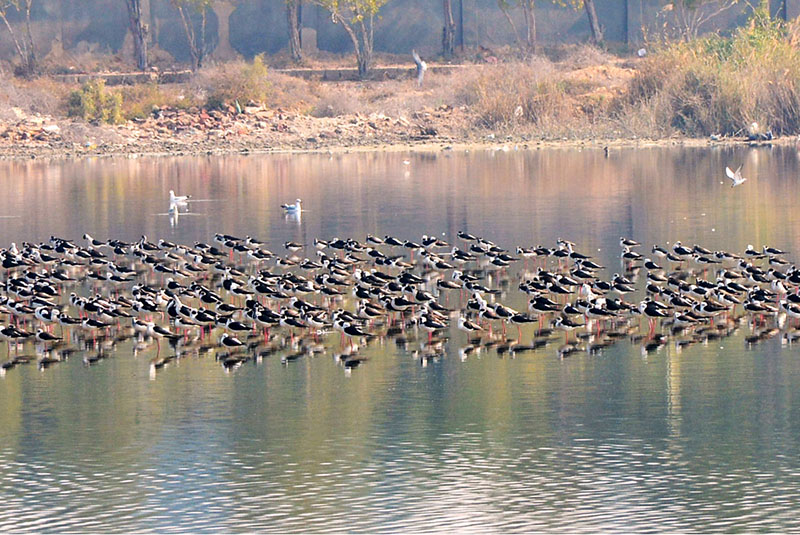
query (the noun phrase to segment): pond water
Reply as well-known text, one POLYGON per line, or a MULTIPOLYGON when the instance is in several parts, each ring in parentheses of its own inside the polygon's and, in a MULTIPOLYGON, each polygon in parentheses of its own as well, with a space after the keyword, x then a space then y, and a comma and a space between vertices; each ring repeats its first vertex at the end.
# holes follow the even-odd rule
MULTIPOLYGON (((656 351, 646 351, 638 337, 626 337, 597 352, 581 351, 560 359, 561 332, 537 349, 516 354, 491 347, 462 356, 468 339, 453 323, 437 359, 420 359, 428 333, 409 330, 406 345, 383 337, 360 351, 368 360, 350 372, 336 362, 339 334, 324 337, 326 353, 282 363, 290 347, 227 372, 211 353, 190 351, 154 373, 150 360, 170 349, 120 340, 100 363, 87 367, 78 351, 65 361, 41 370, 33 363, 11 367, 0 379, 0 531, 525 531, 783 531, 800 529, 800 349, 780 334, 751 346, 744 341, 756 329, 745 320, 718 337, 681 348, 672 339, 656 351)), ((216 232, 258 237, 276 254, 289 239, 305 244, 313 257, 313 238, 352 237, 363 241, 367 233, 417 240, 426 233, 456 244, 459 229, 483 236, 506 248, 543 244, 552 248, 561 236, 605 266, 602 277, 621 272, 619 236, 640 240, 645 250, 676 241, 742 253, 747 244, 779 246, 794 261, 800 252, 800 213, 797 202, 800 160, 796 148, 692 148, 560 150, 278 155, 0 163, 0 246, 45 241, 52 235, 79 240, 85 232, 99 239, 210 242, 216 232), (166 210, 169 189, 195 199, 177 217, 166 210), (743 165, 746 184, 731 189, 723 171, 743 165), (279 204, 303 198, 302 217, 285 216, 279 204)), ((498 301, 525 311, 527 296, 516 289, 525 265, 520 261, 492 282, 508 283, 498 301)), ((536 325, 522 328, 523 344, 537 337, 536 325)), ((31 354, 42 349, 29 342, 18 351, 31 354)), ((641 281, 628 302, 643 298, 641 281)))

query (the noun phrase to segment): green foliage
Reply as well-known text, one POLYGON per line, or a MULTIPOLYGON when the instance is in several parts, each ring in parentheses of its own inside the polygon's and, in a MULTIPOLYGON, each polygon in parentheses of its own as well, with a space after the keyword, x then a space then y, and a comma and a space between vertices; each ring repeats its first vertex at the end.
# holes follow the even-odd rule
POLYGON ((71 93, 68 100, 68 116, 73 117, 79 117, 87 121, 102 123, 117 124, 123 122, 122 106, 123 102, 122 94, 118 91, 112 92, 106 89, 104 80, 100 79, 85 83, 82 88, 71 93))
POLYGON ((190 108, 199 104, 190 96, 186 96, 180 88, 170 88, 153 83, 139 84, 121 88, 122 102, 122 112, 125 119, 140 119, 145 118, 151 114, 154 108, 166 107, 184 109, 190 108))
POLYGON ((680 4, 680 6, 690 10, 694 10, 695 11, 707 5, 716 3, 717 4, 723 4, 725 0, 674 0, 674 4, 680 4))
POLYGON ((267 99, 270 93, 271 85, 267 78, 268 70, 262 55, 256 55, 252 62, 241 66, 235 64, 231 70, 222 72, 212 81, 214 89, 210 92, 205 105, 210 109, 220 109, 238 102, 243 105, 249 102, 263 104, 267 99))
POLYGON ((372 59, 374 39, 374 20, 378 15, 379 10, 390 0, 310 0, 315 4, 327 9, 331 13, 333 22, 341 25, 352 41, 355 51, 359 76, 363 79, 367 76, 372 59))
POLYGON ((583 0, 552 0, 554 4, 555 4, 561 7, 570 7, 575 10, 579 10, 583 8, 583 4, 584 4, 583 0))
POLYGON ((7 14, 8 10, 11 9, 21 13, 26 9, 30 9, 31 0, 0 0, 0 13, 7 14))
POLYGON ((380 10, 389 0, 314 0, 314 2, 334 13, 340 14, 344 10, 351 10, 353 14, 353 21, 359 21, 366 17, 377 15, 380 10))
POLYGON ((180 6, 189 7, 197 11, 197 12, 201 12, 212 7, 213 3, 213 0, 171 0, 171 3, 176 7, 180 6))

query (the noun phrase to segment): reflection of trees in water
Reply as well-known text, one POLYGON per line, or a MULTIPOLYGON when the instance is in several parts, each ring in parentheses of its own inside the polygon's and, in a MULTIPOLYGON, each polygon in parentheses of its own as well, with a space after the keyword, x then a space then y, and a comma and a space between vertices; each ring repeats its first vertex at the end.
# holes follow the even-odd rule
POLYGON ((357 236, 403 222, 398 231, 411 239, 425 233, 454 235, 454 230, 463 228, 513 244, 549 243, 561 234, 575 236, 584 248, 611 247, 620 234, 635 236, 644 242, 669 239, 704 240, 710 248, 742 249, 748 242, 774 243, 791 250, 800 250, 793 220, 784 216, 796 166, 789 149, 754 149, 612 149, 607 159, 600 150, 544 150, 522 153, 474 151, 466 155, 423 153, 406 168, 398 162, 408 156, 380 153, 353 155, 295 155, 204 158, 91 160, 50 165, 43 162, 8 162, 0 179, 16 194, 0 201, 0 214, 15 214, 26 202, 40 209, 28 211, 24 226, 25 239, 45 239, 55 227, 82 233, 87 225, 99 230, 109 225, 121 232, 137 228, 128 239, 155 229, 148 215, 167 210, 161 191, 174 187, 192 192, 195 198, 222 199, 240 204, 247 212, 209 205, 210 216, 202 229, 195 225, 192 236, 202 240, 210 232, 241 229, 268 240, 276 204, 295 198, 300 191, 317 213, 309 218, 303 231, 320 237, 357 236), (732 192, 718 184, 724 179, 719 170, 738 161, 754 180, 732 192), (74 202, 69 208, 61 206, 63 198, 74 202), (732 211, 742 215, 734 219, 726 216, 732 211), (370 209, 389 204, 387 211, 370 209), (586 219, 597 221, 595 225, 583 225, 586 219), (406 213, 414 218, 402 221, 406 213))

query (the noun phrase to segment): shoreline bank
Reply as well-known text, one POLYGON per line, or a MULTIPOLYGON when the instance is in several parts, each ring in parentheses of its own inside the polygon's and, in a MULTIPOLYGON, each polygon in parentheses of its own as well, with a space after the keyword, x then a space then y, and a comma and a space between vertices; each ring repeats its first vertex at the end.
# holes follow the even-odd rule
POLYGON ((767 141, 751 141, 744 138, 701 139, 697 138, 530 140, 523 137, 510 136, 501 140, 483 137, 457 139, 450 138, 419 141, 397 140, 384 140, 361 144, 339 143, 322 144, 311 142, 267 145, 255 140, 240 140, 234 143, 212 143, 152 142, 148 143, 104 144, 83 146, 72 143, 45 143, 25 145, 0 145, 0 161, 56 160, 76 160, 88 158, 116 158, 210 156, 271 154, 339 154, 373 152, 439 152, 481 150, 505 151, 555 149, 623 150, 668 147, 686 147, 785 146, 798 145, 800 151, 800 140, 795 136, 786 136, 767 141))

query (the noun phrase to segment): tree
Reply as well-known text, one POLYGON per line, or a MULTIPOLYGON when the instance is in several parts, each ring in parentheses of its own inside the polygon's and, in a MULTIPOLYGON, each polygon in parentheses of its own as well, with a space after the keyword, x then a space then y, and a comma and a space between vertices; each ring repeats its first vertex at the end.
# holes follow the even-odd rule
POLYGON ((531 52, 535 50, 536 46, 536 23, 534 9, 534 4, 535 0, 498 0, 498 5, 509 23, 520 46, 525 52, 531 52), (520 35, 511 14, 511 9, 515 6, 520 7, 523 13, 523 17, 525 25, 525 36, 524 40, 520 35))
POLYGON ((368 73, 372 58, 374 38, 374 21, 380 10, 389 0, 311 0, 331 13, 332 21, 336 24, 341 24, 353 43, 356 56, 359 78, 365 78, 368 73))
POLYGON ((289 30, 289 47, 292 60, 296 63, 302 62, 302 52, 300 36, 300 10, 301 0, 285 0, 287 19, 289 30))
POLYGON ((746 0, 676 0, 668 3, 661 9, 660 13, 671 17, 674 25, 683 38, 688 41, 697 37, 703 26, 716 17, 727 11, 746 0))
POLYGON ((33 0, 0 0, 0 17, 8 30, 14 43, 14 45, 21 62, 21 70, 24 75, 29 76, 36 72, 38 63, 31 30, 30 17, 33 0), (25 17, 25 34, 24 38, 19 38, 13 29, 7 18, 9 9, 12 9, 18 13, 24 13, 25 17))
POLYGON ((586 12, 589 23, 592 36, 592 42, 596 45, 602 45, 603 41, 603 32, 599 22, 595 6, 594 0, 554 0, 556 4, 563 6, 569 5, 578 10, 583 8, 586 12))
POLYGON ((443 0, 443 13, 444 17, 443 38, 443 55, 446 59, 450 59, 454 56, 455 50, 455 45, 456 25, 453 17, 452 8, 452 0, 443 0))
POLYGON ((134 49, 134 53, 138 69, 143 71, 148 68, 147 45, 147 41, 148 25, 144 22, 142 12, 142 0, 124 0, 128 12, 129 24, 129 29, 133 37, 134 49))
POLYGON ((192 59, 192 70, 196 72, 203 66, 203 62, 209 51, 210 52, 206 38, 207 16, 207 12, 212 6, 213 0, 172 0, 172 3, 179 12, 187 39, 192 59), (192 14, 198 15, 200 19, 199 32, 196 30, 192 14))
POLYGON ((584 0, 584 7, 589 21, 592 34, 592 40, 597 45, 601 45, 603 42, 603 34, 595 8, 594 0, 584 0))

